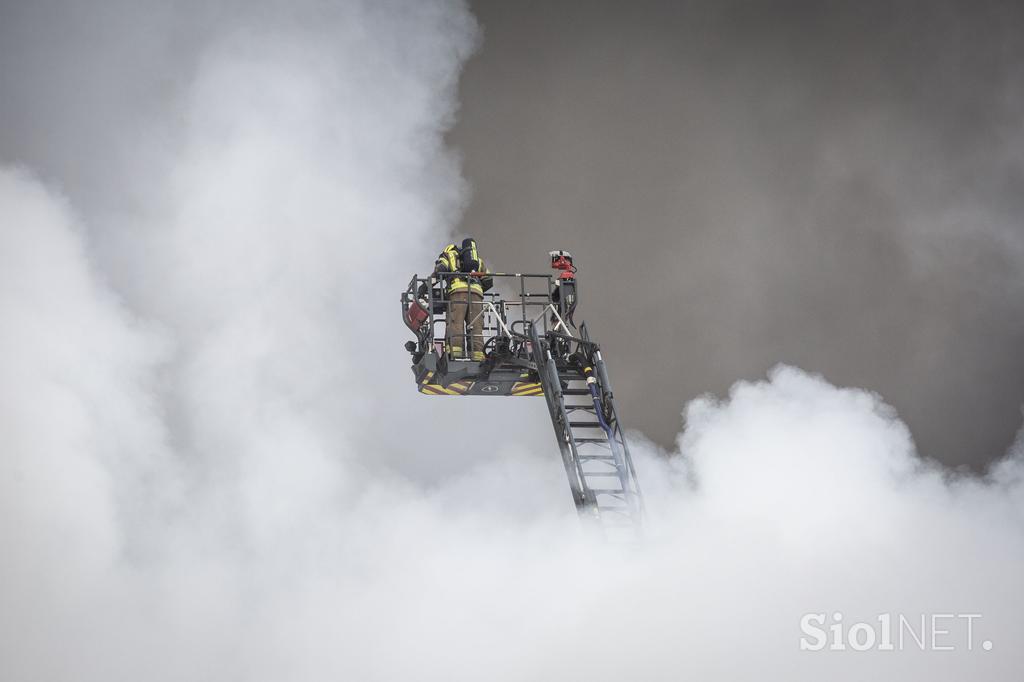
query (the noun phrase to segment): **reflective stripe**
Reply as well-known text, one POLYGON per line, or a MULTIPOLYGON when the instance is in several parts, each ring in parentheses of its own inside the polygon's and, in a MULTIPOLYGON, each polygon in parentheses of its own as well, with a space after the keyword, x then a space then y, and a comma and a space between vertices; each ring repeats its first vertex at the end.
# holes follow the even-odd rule
MULTIPOLYGON (((448 244, 441 255, 446 259, 446 263, 448 267, 448 271, 452 273, 460 271, 459 262, 459 252, 457 247, 453 244, 448 244)), ((456 283, 463 280, 455 278, 448 278, 448 291, 452 291, 457 290, 456 283)))
POLYGON ((482 286, 475 282, 468 286, 465 279, 459 278, 458 279, 454 279, 452 284, 449 288, 450 293, 451 292, 466 290, 468 288, 473 292, 482 295, 483 293, 482 286))
POLYGON ((458 262, 458 252, 457 247, 453 244, 448 244, 442 251, 437 259, 436 264, 443 265, 446 271, 450 273, 459 271, 458 262))
MULTIPOLYGON (((443 250, 436 262, 444 264, 449 273, 462 272, 460 250, 455 244, 449 244, 443 250)), ((447 291, 451 292, 469 289, 474 293, 483 294, 483 286, 478 280, 468 284, 465 278, 444 278, 447 282, 447 291)), ((475 242, 470 251, 472 258, 479 263, 479 272, 487 273, 486 264, 479 257, 475 242)))

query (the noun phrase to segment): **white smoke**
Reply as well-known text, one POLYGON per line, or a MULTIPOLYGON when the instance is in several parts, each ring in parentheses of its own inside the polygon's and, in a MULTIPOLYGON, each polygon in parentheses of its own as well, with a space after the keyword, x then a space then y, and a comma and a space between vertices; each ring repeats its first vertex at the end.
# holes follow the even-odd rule
MULTIPOLYGON (((0 171, 0 420, 0 680, 210 679, 734 679, 757 678, 1019 679, 1024 556, 1024 473, 1019 449, 983 480, 946 472, 918 458, 906 428, 879 398, 781 366, 764 382, 737 385, 727 401, 700 399, 688 406, 678 453, 667 456, 635 438, 652 519, 650 541, 626 552, 581 537, 541 401, 430 399, 413 391, 396 298, 413 272, 426 270, 465 202, 465 187, 442 135, 454 116, 456 75, 478 39, 474 23, 462 3, 438 2, 271 5, 214 15, 162 106, 110 113, 132 121, 114 153, 127 169, 87 188, 57 166, 40 171, 64 180, 64 193, 20 167, 0 171), (840 611, 849 623, 882 614, 980 613, 973 650, 881 652, 799 651, 802 614, 840 611)), ((171 64, 145 59, 128 83, 149 82, 171 64)), ((55 156, 78 159, 77 140, 59 135, 70 146, 55 156)), ((98 174, 103 160, 85 158, 98 174)))

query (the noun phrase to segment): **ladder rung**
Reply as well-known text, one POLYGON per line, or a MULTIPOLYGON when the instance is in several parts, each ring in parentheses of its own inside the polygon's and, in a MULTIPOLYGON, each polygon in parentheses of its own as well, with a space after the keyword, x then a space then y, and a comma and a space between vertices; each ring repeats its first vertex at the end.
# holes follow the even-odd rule
POLYGON ((593 511, 613 538, 633 538, 641 533, 642 513, 633 475, 621 458, 622 453, 616 448, 626 448, 624 433, 615 416, 610 392, 582 371, 582 366, 562 359, 546 360, 537 355, 537 369, 543 376, 557 375, 557 385, 544 378, 545 393, 549 395, 550 416, 564 453, 570 445, 575 461, 575 472, 569 470, 570 479, 575 479, 574 486, 582 484, 584 500, 577 500, 593 511), (591 398, 596 387, 598 399, 591 398), (607 404, 602 408, 602 397, 607 404))

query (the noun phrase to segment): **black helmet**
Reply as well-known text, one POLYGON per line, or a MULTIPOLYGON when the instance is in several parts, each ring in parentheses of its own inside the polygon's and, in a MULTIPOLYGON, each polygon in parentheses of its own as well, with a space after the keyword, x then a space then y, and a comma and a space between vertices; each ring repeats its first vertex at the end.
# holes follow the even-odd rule
POLYGON ((475 240, 471 237, 468 237, 463 240, 462 245, 462 249, 467 249, 471 248, 475 244, 475 240))

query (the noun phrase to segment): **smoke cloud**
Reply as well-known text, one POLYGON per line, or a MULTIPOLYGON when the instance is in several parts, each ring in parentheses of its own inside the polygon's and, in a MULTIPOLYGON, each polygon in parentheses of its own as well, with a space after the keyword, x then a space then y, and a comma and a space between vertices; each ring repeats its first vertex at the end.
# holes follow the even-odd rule
POLYGON ((648 541, 632 549, 602 545, 580 532, 540 401, 430 399, 413 392, 396 295, 412 272, 425 271, 465 207, 467 192, 456 157, 441 138, 456 116, 456 79, 480 38, 474 19, 460 2, 432 2, 247 4, 167 9, 141 3, 104 5, 93 12, 43 3, 1 10, 0 174, 0 678, 7 680, 553 679, 747 679, 766 675, 790 679, 1019 679, 1024 553, 1024 445, 1019 443, 985 478, 958 475, 918 456, 909 431, 880 397, 781 364, 760 381, 737 383, 725 399, 699 398, 685 407, 686 427, 670 453, 633 434, 651 518, 648 541), (947 621, 956 651, 800 651, 801 617, 819 612, 872 623, 878 614, 979 614, 970 651, 958 621, 947 621))

